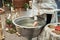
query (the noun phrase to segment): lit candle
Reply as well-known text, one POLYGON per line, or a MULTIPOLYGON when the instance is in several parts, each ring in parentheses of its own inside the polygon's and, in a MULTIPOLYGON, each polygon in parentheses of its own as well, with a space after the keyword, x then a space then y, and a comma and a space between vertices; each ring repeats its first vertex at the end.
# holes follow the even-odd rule
POLYGON ((32 7, 32 1, 29 1, 29 5, 31 9, 32 7))

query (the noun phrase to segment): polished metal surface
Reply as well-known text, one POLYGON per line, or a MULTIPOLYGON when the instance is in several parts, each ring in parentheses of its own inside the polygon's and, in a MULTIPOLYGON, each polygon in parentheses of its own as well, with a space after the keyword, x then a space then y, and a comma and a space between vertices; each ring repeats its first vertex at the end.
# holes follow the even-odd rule
MULTIPOLYGON (((33 28, 34 27, 33 24, 35 20, 34 21, 34 17, 21 17, 16 19, 12 22, 16 25, 17 27, 17 25, 21 27, 21 26, 25 28, 33 28)), ((44 18, 40 17, 36 17, 39 18, 37 20, 38 24, 37 27, 39 27, 40 25, 40 27, 44 25, 45 23, 45 22, 44 18)))
POLYGON ((22 35, 20 36, 26 37, 30 40, 35 37, 37 37, 40 33, 40 29, 45 25, 45 21, 44 18, 43 18, 39 16, 37 16, 37 20, 38 24, 36 27, 33 26, 34 20, 35 22, 34 17, 21 17, 17 18, 14 20, 13 21, 13 22, 16 26, 16 30, 22 35))

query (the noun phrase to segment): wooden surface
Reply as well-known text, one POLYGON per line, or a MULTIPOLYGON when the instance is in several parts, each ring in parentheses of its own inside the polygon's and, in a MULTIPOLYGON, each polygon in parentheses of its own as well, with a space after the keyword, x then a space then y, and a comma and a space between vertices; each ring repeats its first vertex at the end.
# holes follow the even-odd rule
POLYGON ((13 3, 16 9, 17 8, 23 8, 24 3, 29 3, 29 0, 14 0, 13 3))

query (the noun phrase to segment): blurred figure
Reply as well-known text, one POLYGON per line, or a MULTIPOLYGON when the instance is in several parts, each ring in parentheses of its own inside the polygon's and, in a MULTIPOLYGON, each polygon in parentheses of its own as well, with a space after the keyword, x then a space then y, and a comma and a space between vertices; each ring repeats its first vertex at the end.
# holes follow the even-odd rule
POLYGON ((0 0, 0 14, 4 12, 3 8, 2 10, 3 5, 2 0, 0 0))
POLYGON ((3 4, 2 0, 0 0, 0 14, 4 12, 4 9, 2 9, 3 5, 3 4))
POLYGON ((4 7, 3 6, 2 0, 0 0, 0 8, 4 7))
MULTIPOLYGON (((44 9, 50 10, 57 9, 57 5, 55 1, 56 0, 34 0, 38 3, 42 3, 40 4, 40 8, 46 8, 44 9)), ((57 21, 54 19, 56 19, 55 15, 56 17, 56 13, 52 12, 49 13, 46 13, 46 24, 49 24, 51 21, 52 23, 57 21), (52 19, 52 14, 54 17, 52 19)), ((38 22, 35 22, 34 25, 37 26, 35 24, 38 22)))
MULTIPOLYGON (((57 9, 57 6, 55 0, 43 0, 42 3, 43 1, 42 5, 44 5, 42 7, 44 8, 48 8, 48 10, 57 9), (47 6, 43 7, 45 4, 47 6)), ((56 13, 52 12, 48 13, 46 13, 46 24, 48 24, 52 21, 53 23, 53 19, 55 22, 55 17, 56 13), (52 20, 52 14, 54 16, 52 20)))

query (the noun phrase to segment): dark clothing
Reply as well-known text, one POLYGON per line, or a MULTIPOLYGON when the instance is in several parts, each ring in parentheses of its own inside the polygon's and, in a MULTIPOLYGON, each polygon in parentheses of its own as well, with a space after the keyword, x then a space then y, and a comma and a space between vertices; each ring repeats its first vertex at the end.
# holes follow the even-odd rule
POLYGON ((46 14, 47 18, 46 23, 47 24, 51 22, 52 14, 46 14))
POLYGON ((0 0, 0 8, 4 6, 3 5, 2 0, 0 0))

